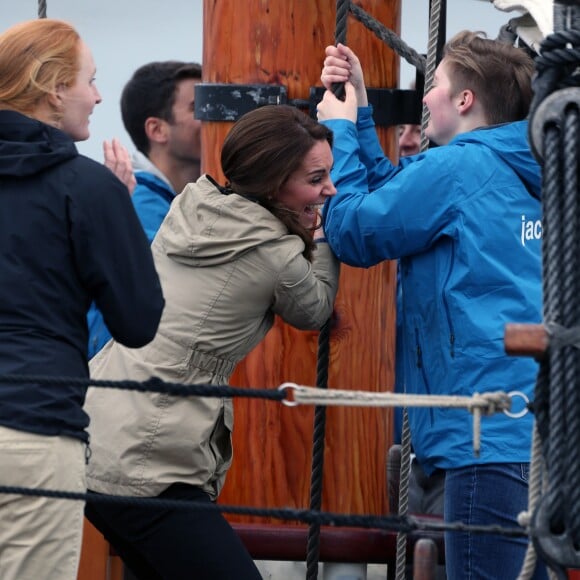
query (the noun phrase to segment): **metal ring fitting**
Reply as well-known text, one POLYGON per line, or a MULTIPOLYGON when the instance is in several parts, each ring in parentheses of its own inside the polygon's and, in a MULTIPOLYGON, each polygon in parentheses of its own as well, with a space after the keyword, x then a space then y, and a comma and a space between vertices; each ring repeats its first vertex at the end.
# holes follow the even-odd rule
POLYGON ((527 405, 529 404, 529 400, 528 396, 524 393, 520 391, 515 390, 510 392, 506 394, 512 401, 516 397, 521 397, 525 404, 524 408, 520 411, 516 412, 512 412, 504 409, 503 413, 509 417, 514 418, 520 418, 524 416, 528 413, 527 405))

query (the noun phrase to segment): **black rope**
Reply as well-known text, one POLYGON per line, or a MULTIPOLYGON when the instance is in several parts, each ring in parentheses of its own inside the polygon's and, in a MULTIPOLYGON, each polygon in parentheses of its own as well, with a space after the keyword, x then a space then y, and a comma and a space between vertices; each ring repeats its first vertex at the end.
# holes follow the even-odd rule
POLYGON ((580 61, 580 30, 568 30, 567 31, 557 32, 545 38, 540 47, 540 54, 535 60, 536 73, 532 83, 534 95, 529 116, 534 117, 537 108, 546 98, 550 94, 561 88, 580 85, 580 78, 576 71, 576 67, 580 61))
POLYGON ((416 67, 417 71, 421 74, 425 75, 426 59, 416 51, 408 46, 396 33, 389 29, 357 5, 351 2, 350 6, 350 10, 354 17, 358 20, 368 29, 376 35, 379 39, 385 43, 402 57, 410 64, 416 67))
MULTIPOLYGON (((425 74, 426 62, 426 58, 407 45, 396 33, 385 26, 371 15, 353 2, 348 0, 337 0, 336 17, 335 44, 341 43, 346 45, 347 23, 347 17, 349 12, 370 31, 410 64, 415 67, 420 74, 425 74)), ((331 89, 337 98, 344 99, 344 83, 333 83, 331 89)))
MULTIPOLYGON (((550 330, 559 329, 554 340, 550 340, 550 349, 539 373, 535 397, 537 402, 549 401, 547 413, 540 412, 536 417, 549 473, 551 527, 555 530, 564 530, 566 518, 574 521, 575 536, 580 532, 578 507, 566 508, 571 493, 578 502, 579 462, 570 461, 579 452, 572 448, 571 436, 577 447, 578 419, 580 404, 578 397, 576 348, 558 342, 560 337, 578 322, 578 233, 577 131, 570 130, 568 137, 564 136, 556 124, 550 123, 544 129, 543 149, 544 154, 543 205, 543 273, 544 317, 550 330), (574 467, 575 491, 567 481, 568 465, 574 467), (564 164, 571 167, 565 171, 564 164)), ((570 32, 551 35, 542 44, 542 55, 536 61, 537 74, 534 83, 535 96, 534 113, 542 100, 550 93, 569 85, 562 77, 570 68, 570 54, 564 48, 567 42, 580 40, 579 34, 570 32)))
POLYGON ((535 389, 534 409, 548 476, 546 497, 535 510, 535 522, 546 519, 548 526, 537 534, 532 527, 532 538, 541 555, 552 569, 560 573, 564 567, 580 564, 576 550, 580 542, 580 360, 578 354, 580 330, 578 324, 580 313, 580 206, 579 197, 580 114, 577 97, 568 99, 568 93, 561 93, 546 103, 547 98, 563 89, 580 86, 580 76, 577 71, 580 63, 580 30, 568 30, 550 35, 541 43, 540 56, 536 58, 536 74, 533 81, 534 97, 530 114, 530 125, 540 128, 541 155, 536 154, 543 165, 542 206, 542 237, 543 317, 550 339, 547 355, 541 361, 535 389))
MULTIPOLYGON (((399 55, 416 68, 419 73, 424 75, 426 67, 426 58, 410 47, 393 31, 388 28, 363 9, 351 1, 337 0, 335 40, 336 44, 341 43, 346 45, 347 20, 348 12, 352 13, 354 17, 399 55)), ((331 90, 336 97, 344 101, 344 83, 333 83, 331 90)))
POLYGON ((580 326, 576 325, 567 328, 563 326, 559 325, 554 322, 546 322, 544 325, 549 338, 549 345, 555 348, 562 348, 567 346, 571 346, 577 349, 580 349, 580 326))
POLYGON ((335 43, 338 44, 340 43, 346 45, 347 37, 347 21, 350 4, 350 0, 337 0, 336 5, 335 37, 335 43))
MULTIPOLYGON (((315 406, 313 441, 310 498, 310 509, 314 511, 320 511, 322 504, 323 476, 326 417, 326 406, 315 406)), ((327 389, 328 384, 328 377, 330 346, 330 332, 331 320, 329 319, 320 330, 318 343, 317 378, 317 388, 327 389)), ((312 523, 309 529, 307 543, 306 580, 315 580, 318 576, 318 564, 320 556, 320 523, 312 523)))
MULTIPOLYGON (((335 36, 335 44, 341 44, 346 45, 347 39, 347 21, 349 10, 350 0, 336 0, 336 13, 335 36)), ((331 91, 338 99, 343 100, 345 99, 345 90, 344 83, 333 83, 331 87, 331 91)))
POLYGON ((38 18, 42 19, 47 17, 47 7, 46 0, 38 0, 38 18))
MULTIPOLYGON (((320 510, 322 503, 324 455, 326 420, 326 406, 315 406, 310 495, 310 510, 320 510)), ((330 328, 331 320, 329 319, 320 330, 318 345, 317 380, 317 388, 327 388, 328 382, 329 355, 330 347, 330 328)), ((316 580, 318 576, 318 566, 320 555, 320 523, 313 523, 309 528, 307 543, 306 580, 316 580)), ((335 44, 347 44, 347 24, 349 9, 351 4, 350 0, 336 0, 335 44)), ((344 101, 345 95, 344 83, 333 83, 330 90, 338 98, 344 101)))
POLYGON ((74 492, 44 489, 35 489, 16 486, 0 486, 0 493, 27 496, 82 501, 93 503, 164 509, 191 509, 260 517, 309 523, 338 527, 355 527, 367 529, 379 529, 391 531, 403 530, 409 533, 415 531, 454 531, 501 535, 508 537, 521 537, 528 534, 521 528, 509 528, 496 525, 469 525, 462 522, 446 522, 411 516, 402 517, 394 515, 381 516, 337 513, 288 508, 272 509, 225 505, 214 503, 152 497, 140 497, 74 492))
MULTIPOLYGON (((544 234, 549 239, 543 238, 547 252, 545 264, 546 314, 548 320, 563 324, 562 301, 559 287, 563 273, 561 260, 563 207, 561 193, 559 131, 554 127, 550 127, 545 136, 544 143, 545 158, 544 173, 543 198, 546 204, 544 234)), ((550 389, 550 404, 549 419, 550 447, 549 464, 551 487, 556 490, 552 497, 551 511, 553 515, 552 524, 555 528, 563 528, 564 486, 566 454, 564 392, 564 374, 562 350, 551 348, 548 354, 550 365, 549 379, 550 389)))
POLYGON ((181 383, 166 382, 159 378, 153 377, 143 382, 128 380, 100 380, 89 378, 62 377, 39 375, 7 375, 0 375, 0 384, 28 384, 33 383, 40 384, 87 387, 91 385, 96 387, 113 388, 143 392, 155 392, 184 397, 192 396, 215 397, 232 397, 261 398, 276 401, 284 401, 287 397, 286 391, 275 389, 241 388, 224 385, 202 384, 196 384, 188 385, 181 383))
MULTIPOLYGON (((564 203, 563 208, 564 220, 562 225, 563 231, 563 255, 561 259, 564 265, 562 282, 563 302, 563 318, 565 327, 569 328, 578 323, 579 305, 578 294, 580 290, 579 277, 579 264, 580 236, 577 231, 580 226, 578 195, 580 191, 578 184, 578 159, 579 117, 580 111, 576 108, 571 108, 566 112, 562 129, 561 152, 564 203)), ((566 439, 567 473, 567 485, 566 498, 568 506, 565 512, 575 545, 580 545, 580 379, 578 379, 578 350, 572 346, 567 346, 562 349, 564 361, 564 405, 566 416, 567 435, 566 439)))

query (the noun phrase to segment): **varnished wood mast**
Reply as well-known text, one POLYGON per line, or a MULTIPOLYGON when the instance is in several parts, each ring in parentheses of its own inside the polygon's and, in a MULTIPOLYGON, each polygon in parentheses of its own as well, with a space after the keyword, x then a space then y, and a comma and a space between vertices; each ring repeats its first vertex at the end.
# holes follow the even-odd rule
MULTIPOLYGON (((336 9, 335 0, 244 0, 243 4, 224 0, 204 0, 204 43, 203 62, 205 82, 249 84, 281 84, 287 86, 289 99, 308 99, 310 86, 319 86, 325 46, 334 42, 336 9)), ((220 499, 220 503, 262 507, 308 507, 313 425, 313 408, 289 408, 259 400, 236 399, 235 404, 234 460, 220 499)), ((385 263, 367 270, 343 267, 331 338, 330 387, 382 391, 391 390, 394 382, 395 263, 385 263)), ((386 491, 385 463, 392 432, 392 413, 386 410, 341 408, 328 410, 323 497, 323 509, 345 513, 383 514, 389 512, 386 491)), ((241 386, 276 387, 287 380, 312 386, 316 379, 317 332, 298 331, 278 321, 266 340, 239 365, 233 378, 233 384, 241 386)), ((397 87, 399 57, 358 22, 349 15, 347 41, 362 61, 368 86, 397 87)), ((219 160, 221 145, 231 125, 226 122, 204 122, 202 130, 203 171, 222 179, 219 160)), ((400 30, 400 2, 393 0, 365 0, 357 4, 391 29, 400 30)), ((379 129, 385 151, 393 153, 394 130, 379 129)), ((243 518, 231 516, 230 520, 264 522, 263 518, 243 518)))

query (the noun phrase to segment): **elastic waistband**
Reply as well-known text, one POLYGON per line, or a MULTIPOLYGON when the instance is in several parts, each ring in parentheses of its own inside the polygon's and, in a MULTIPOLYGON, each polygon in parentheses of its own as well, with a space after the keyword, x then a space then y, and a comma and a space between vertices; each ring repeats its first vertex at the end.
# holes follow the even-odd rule
POLYGON ((223 358, 200 351, 193 350, 190 361, 193 366, 213 374, 229 376, 232 374, 238 362, 223 358))

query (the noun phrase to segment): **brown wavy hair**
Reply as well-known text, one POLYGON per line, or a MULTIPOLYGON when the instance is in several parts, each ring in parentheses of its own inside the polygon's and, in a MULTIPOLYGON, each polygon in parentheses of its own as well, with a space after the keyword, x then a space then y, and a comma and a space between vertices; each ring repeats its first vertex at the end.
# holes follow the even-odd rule
POLYGON ((225 139, 221 154, 221 162, 222 170, 228 182, 226 187, 235 193, 252 199, 267 209, 287 226, 289 232, 298 236, 303 240, 305 245, 304 256, 310 261, 314 247, 312 231, 301 224, 299 214, 287 207, 278 200, 280 190, 292 174, 299 169, 306 155, 317 142, 327 141, 332 148, 332 131, 296 108, 286 105, 267 105, 247 113, 236 122, 225 139))

